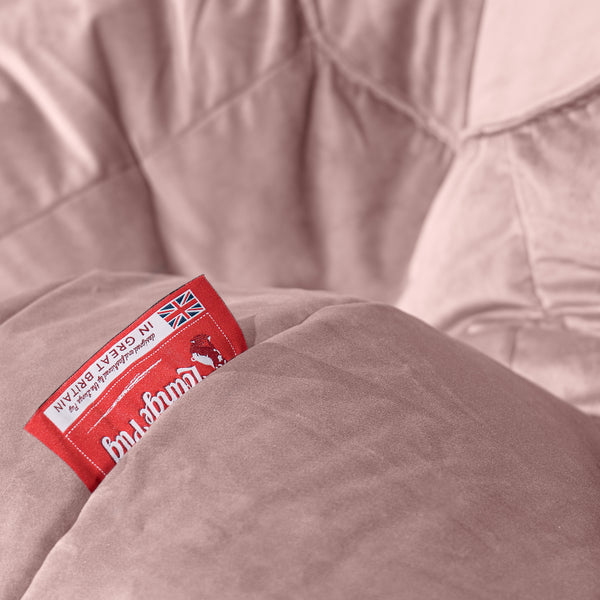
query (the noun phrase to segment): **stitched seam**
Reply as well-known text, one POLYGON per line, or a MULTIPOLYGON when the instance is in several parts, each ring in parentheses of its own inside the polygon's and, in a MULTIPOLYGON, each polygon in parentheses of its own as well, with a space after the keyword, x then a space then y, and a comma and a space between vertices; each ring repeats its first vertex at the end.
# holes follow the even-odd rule
POLYGON ((468 124, 471 110, 471 106, 473 83, 476 60, 480 46, 481 32, 484 19, 484 15, 487 5, 487 0, 481 0, 481 7, 478 18, 477 31, 472 53, 471 62, 468 73, 466 91, 467 91, 463 115, 463 127, 468 124))
POLYGON ((563 95, 542 105, 527 111, 521 115, 511 118, 465 130, 460 136, 461 142, 480 137, 491 136, 508 132, 534 122, 546 119, 558 114, 572 112, 585 109, 600 96, 600 76, 577 88, 573 91, 563 95))
POLYGON ((42 219, 61 207, 73 201, 79 200, 89 192, 117 178, 125 175, 133 170, 137 170, 140 177, 151 194, 152 188, 151 181, 146 173, 145 162, 155 156, 168 149, 172 143, 186 137, 190 133, 207 125, 215 118, 236 105, 243 99, 258 88, 267 83, 289 67, 305 49, 308 40, 301 40, 296 50, 289 56, 263 73, 258 75, 240 90, 225 98, 207 111, 181 129, 173 133, 164 141, 155 147, 142 154, 137 152, 128 139, 124 135, 124 141, 132 155, 132 159, 129 163, 125 162, 106 176, 89 181, 76 190, 68 193, 54 201, 51 205, 26 218, 8 231, 0 234, 0 243, 5 239, 42 219))
POLYGON ((237 356, 237 353, 234 347, 234 346, 227 335, 220 326, 210 313, 207 313, 208 316, 221 333, 228 343, 234 355, 234 357, 237 356))
MULTIPOLYGON (((166 343, 172 341, 172 339, 190 327, 195 325, 207 315, 215 323, 231 347, 235 357, 237 353, 228 337, 217 324, 215 320, 209 312, 208 312, 192 323, 186 325, 175 332, 162 342, 158 347, 125 370, 94 403, 90 405, 90 409, 98 405, 101 398, 103 399, 134 367, 139 369, 140 363, 145 362, 163 348, 166 343)), ((89 410, 81 416, 77 423, 66 433, 65 438, 94 466, 106 477, 106 473, 89 457, 79 447, 69 436, 92 414, 93 410, 89 410)))
POLYGON ((315 9, 310 0, 298 0, 304 19, 307 31, 315 46, 325 57, 337 67, 341 74, 354 84, 368 90, 379 100, 411 120, 416 126, 436 139, 443 144, 453 149, 457 147, 457 136, 430 114, 425 114, 416 109, 413 105, 387 90, 385 85, 368 77, 349 61, 340 50, 328 37, 319 25, 315 9))
POLYGON ((174 332, 170 334, 153 350, 133 363, 116 378, 107 389, 102 392, 100 396, 87 408, 85 413, 79 417, 77 422, 73 424, 66 434, 67 437, 77 429, 92 413, 92 408, 98 406, 103 399, 113 390, 115 386, 119 385, 126 376, 133 370, 139 369, 143 363, 147 363, 151 357, 162 350, 166 344, 171 342, 188 328, 197 325, 202 319, 206 317, 208 313, 205 313, 197 319, 178 329, 174 332))
MULTIPOLYGON (((138 376, 135 376, 125 387, 117 399, 104 413, 97 421, 95 424, 90 427, 86 433, 88 435, 118 406, 118 404, 132 388, 136 386, 145 378, 147 374, 157 366, 162 360, 160 357, 156 362, 149 366, 143 373, 138 376)), ((122 377, 118 378, 122 380, 122 377)))
POLYGON ((246 97, 250 95, 257 89, 274 79, 291 66, 306 49, 308 40, 302 39, 299 43, 297 49, 290 55, 277 64, 272 66, 264 72, 258 75, 241 89, 219 102, 206 113, 173 134, 163 143, 142 155, 140 160, 144 161, 158 155, 166 150, 174 140, 181 138, 185 138, 186 135, 209 124, 212 120, 236 105, 246 97))
POLYGON ((533 250, 531 244, 530 233, 525 214, 524 201, 524 197, 517 170, 516 163, 509 137, 505 137, 505 147, 510 176, 514 194, 516 213, 522 232, 524 251, 529 270, 533 293, 542 314, 546 314, 545 303, 541 294, 540 286, 535 274, 533 263, 533 250))
POLYGON ((95 467, 99 470, 102 475, 106 476, 106 473, 82 450, 67 436, 66 438, 75 448, 77 450, 95 467))
POLYGON ((5 232, 0 233, 0 243, 7 239, 12 235, 24 229, 47 216, 74 200, 80 199, 89 192, 105 184, 126 174, 138 165, 134 162, 121 166, 103 177, 89 181, 76 190, 68 193, 53 201, 51 205, 42 208, 22 220, 5 232))
POLYGON ((507 366, 512 370, 514 370, 514 364, 516 357, 518 349, 518 336, 521 330, 521 326, 517 326, 514 331, 512 343, 510 348, 507 362, 507 366))
MULTIPOLYGON (((423 233, 432 215, 436 210, 441 198, 445 196, 447 187, 451 182, 454 189, 461 188, 465 180, 472 175, 476 163, 483 148, 483 144, 475 144, 470 147, 465 147, 461 154, 453 156, 451 161, 430 205, 426 216, 421 227, 421 232, 402 281, 402 286, 394 305, 403 311, 404 297, 413 277, 415 272, 414 260, 418 244, 422 243, 423 233), (460 156, 462 161, 468 161, 462 164, 458 161, 460 156), (455 174, 456 169, 460 170, 455 174), (456 178, 451 181, 451 177, 456 178)), ((459 327, 468 327, 468 321, 462 313, 465 311, 454 312, 448 318, 435 323, 435 327, 447 332, 459 327)), ((468 315, 471 309, 465 309, 468 315)))

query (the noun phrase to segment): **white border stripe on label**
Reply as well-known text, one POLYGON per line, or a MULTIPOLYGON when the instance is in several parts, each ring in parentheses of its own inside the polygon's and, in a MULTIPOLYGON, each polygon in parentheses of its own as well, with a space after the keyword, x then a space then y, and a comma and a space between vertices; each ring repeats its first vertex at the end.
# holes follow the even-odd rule
POLYGON ((79 371, 76 381, 68 388, 43 412, 63 433, 82 415, 85 410, 96 401, 113 381, 127 368, 145 356, 175 331, 155 312, 129 333, 123 336, 105 352, 97 354, 92 360, 87 369, 79 371))

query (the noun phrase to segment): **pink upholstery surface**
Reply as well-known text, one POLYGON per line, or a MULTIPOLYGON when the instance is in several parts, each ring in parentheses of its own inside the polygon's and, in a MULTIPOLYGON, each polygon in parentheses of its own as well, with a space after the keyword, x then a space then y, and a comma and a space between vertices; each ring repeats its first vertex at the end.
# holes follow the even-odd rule
POLYGON ((2 596, 32 598, 191 598, 315 598, 479 598, 484 597, 593 598, 600 584, 598 525, 600 521, 600 430, 589 418, 492 361, 392 307, 315 292, 266 290, 252 293, 222 290, 251 348, 175 402, 92 495, 66 465, 18 426, 37 408, 38 394, 48 394, 97 347, 146 307, 182 282, 174 277, 97 273, 72 281, 42 295, 3 322, 0 365, 9 360, 19 368, 3 378, 0 397, 12 420, 2 459, 3 480, 7 482, 2 505, 2 596), (35 377, 22 377, 33 362, 37 365, 35 377), (39 361, 41 337, 48 359, 39 361))
POLYGON ((594 36, 600 17, 596 3, 586 3, 586 10, 565 19, 571 5, 554 1, 550 12, 543 3, 528 3, 527 10, 513 2, 492 2, 486 7, 473 77, 471 126, 464 131, 458 155, 427 216, 398 306, 485 352, 583 410, 600 415, 600 238, 600 199, 598 145, 600 130, 600 101, 597 75, 592 75, 593 58, 600 50, 594 36), (501 44, 514 22, 517 33, 526 27, 533 32, 528 44, 513 45, 506 50, 501 44), (553 68, 541 69, 542 61, 553 68), (550 58, 555 47, 556 61, 550 58))
POLYGON ((0 448, 0 598, 485 598, 594 599, 600 589, 599 438, 600 392, 600 223, 597 4, 584 0, 576 11, 565 1, 338 0, 2 0, 0 9, 0 403, 5 417, 0 448), (21 428, 40 404, 97 349, 158 299, 199 273, 206 273, 240 322, 250 349, 186 394, 121 462, 92 495, 65 464, 21 428))

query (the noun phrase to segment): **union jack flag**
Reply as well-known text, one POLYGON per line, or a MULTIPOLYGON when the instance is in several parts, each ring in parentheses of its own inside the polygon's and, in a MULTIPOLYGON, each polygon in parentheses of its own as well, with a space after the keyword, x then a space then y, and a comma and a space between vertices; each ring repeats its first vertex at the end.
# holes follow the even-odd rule
POLYGON ((205 310, 204 306, 199 302, 195 296, 190 290, 187 290, 170 302, 159 309, 157 312, 174 330, 179 327, 205 310))

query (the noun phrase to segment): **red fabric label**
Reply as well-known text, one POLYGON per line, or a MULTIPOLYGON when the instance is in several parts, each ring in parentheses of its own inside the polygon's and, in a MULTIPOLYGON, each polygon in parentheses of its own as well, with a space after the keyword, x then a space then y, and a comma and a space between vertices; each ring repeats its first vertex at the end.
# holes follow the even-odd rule
POLYGON ((65 382, 36 412, 24 428, 64 460, 78 475, 92 492, 116 464, 139 440, 160 415, 186 391, 197 385, 212 372, 246 349, 244 337, 237 323, 219 296, 202 275, 179 288, 156 304, 110 341, 65 382))

